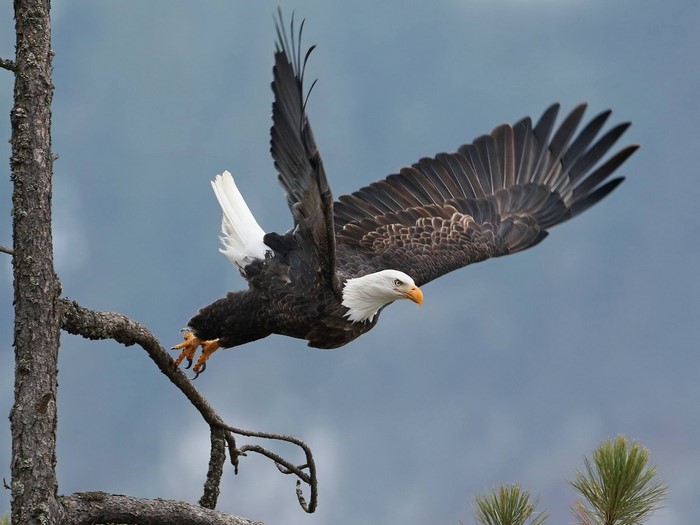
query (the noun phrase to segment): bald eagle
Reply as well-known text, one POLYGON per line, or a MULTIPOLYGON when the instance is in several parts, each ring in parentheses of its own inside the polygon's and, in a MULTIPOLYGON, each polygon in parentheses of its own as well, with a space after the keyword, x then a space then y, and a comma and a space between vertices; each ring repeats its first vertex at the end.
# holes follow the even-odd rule
POLYGON ((201 309, 188 323, 175 365, 187 360, 189 368, 200 345, 203 349, 193 369, 197 375, 205 369, 208 357, 217 349, 238 346, 276 333, 307 340, 309 346, 326 349, 342 347, 374 327, 383 308, 397 300, 408 299, 419 304, 424 300, 419 286, 452 271, 478 261, 522 251, 544 240, 548 229, 583 212, 613 191, 624 178, 608 178, 639 146, 630 145, 601 161, 630 124, 621 123, 604 133, 600 133, 611 112, 606 110, 593 118, 577 133, 587 105, 578 105, 555 127, 559 104, 550 106, 534 126, 528 117, 512 125, 505 124, 452 152, 421 160, 334 202, 306 112, 308 93, 304 87, 304 71, 314 45, 302 57, 301 40, 303 22, 296 33, 293 18, 288 35, 280 14, 276 23, 277 37, 272 86, 274 100, 272 109, 271 152, 295 225, 284 234, 264 232, 250 211, 229 172, 216 176, 211 185, 223 212, 222 251, 248 282, 248 290, 233 292, 201 309))

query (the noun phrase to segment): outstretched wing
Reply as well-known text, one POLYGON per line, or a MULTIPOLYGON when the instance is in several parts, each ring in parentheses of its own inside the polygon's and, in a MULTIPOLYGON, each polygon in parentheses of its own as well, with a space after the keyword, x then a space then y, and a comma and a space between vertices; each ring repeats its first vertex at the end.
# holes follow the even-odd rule
POLYGON ((585 103, 575 107, 556 130, 554 126, 560 105, 556 104, 547 109, 534 128, 529 117, 512 126, 504 125, 449 154, 442 153, 433 158, 424 158, 412 166, 349 195, 341 196, 335 204, 335 222, 339 271, 348 276, 368 273, 387 268, 399 269, 412 276, 418 284, 423 284, 451 271, 475 262, 520 251, 539 243, 547 234, 547 229, 584 211, 610 193, 624 178, 607 179, 639 146, 629 145, 595 168, 630 124, 619 124, 597 138, 611 111, 605 111, 594 118, 573 138, 586 110, 585 103))
MULTIPOLYGON (((300 25, 298 33, 295 33, 294 20, 292 16, 289 38, 283 24, 282 13, 278 8, 278 18, 276 22, 277 38, 272 87, 275 98, 272 111, 273 125, 271 129, 271 153, 279 174, 279 179, 286 192, 289 206, 295 221, 294 237, 301 249, 300 254, 306 264, 319 265, 322 280, 333 289, 337 290, 335 279, 335 239, 333 227, 333 201, 321 160, 305 110, 306 100, 304 93, 303 80, 306 63, 314 47, 310 47, 302 59, 300 46, 304 23, 300 25)), ((274 238, 265 240, 274 248, 274 238)))

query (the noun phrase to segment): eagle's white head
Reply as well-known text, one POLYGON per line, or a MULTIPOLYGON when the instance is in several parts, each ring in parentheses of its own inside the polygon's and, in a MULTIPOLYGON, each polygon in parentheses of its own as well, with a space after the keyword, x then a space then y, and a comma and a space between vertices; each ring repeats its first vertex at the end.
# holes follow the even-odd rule
POLYGON ((393 270, 384 270, 356 278, 348 279, 345 283, 343 290, 343 297, 342 304, 349 309, 345 316, 352 322, 372 321, 374 317, 382 307, 399 299, 409 299, 420 305, 423 301, 423 295, 411 277, 401 271, 393 270))

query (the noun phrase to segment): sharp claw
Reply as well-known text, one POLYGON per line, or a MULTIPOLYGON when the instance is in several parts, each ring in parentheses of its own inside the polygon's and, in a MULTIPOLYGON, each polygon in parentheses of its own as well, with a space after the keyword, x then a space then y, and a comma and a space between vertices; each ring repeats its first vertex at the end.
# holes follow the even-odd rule
POLYGON ((207 366, 206 361, 200 366, 199 370, 195 370, 195 374, 193 378, 191 379, 196 380, 199 375, 205 371, 207 366))
POLYGON ((206 361, 210 355, 220 347, 217 339, 204 341, 199 339, 187 330, 184 335, 184 341, 172 347, 175 350, 182 350, 180 354, 174 361, 175 365, 179 366, 183 360, 188 361, 184 369, 192 369, 195 373, 194 380, 206 369, 206 361), (200 345, 202 348, 202 352, 197 361, 193 364, 196 351, 200 345))

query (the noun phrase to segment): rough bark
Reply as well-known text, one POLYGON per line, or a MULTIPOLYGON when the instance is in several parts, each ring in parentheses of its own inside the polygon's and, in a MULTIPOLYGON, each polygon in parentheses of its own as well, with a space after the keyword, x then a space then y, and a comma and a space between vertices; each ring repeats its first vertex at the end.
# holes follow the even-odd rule
POLYGON ((143 499, 120 495, 114 495, 101 492, 84 492, 61 498, 66 514, 66 522, 75 525, 90 525, 98 523, 137 523, 145 525, 169 525, 175 523, 181 525, 263 525, 263 523, 225 514, 202 507, 179 501, 156 499, 143 499))
POLYGON ((52 60, 49 1, 15 0, 16 45, 14 105, 11 111, 12 135, 13 222, 15 327, 14 332, 15 362, 15 402, 10 415, 12 440, 12 496, 11 511, 13 524, 38 523, 58 523, 63 509, 56 500, 57 482, 55 471, 57 363, 60 327, 57 309, 60 287, 53 265, 51 218, 51 184, 52 164, 51 139, 51 105, 53 90, 51 71, 52 60))

